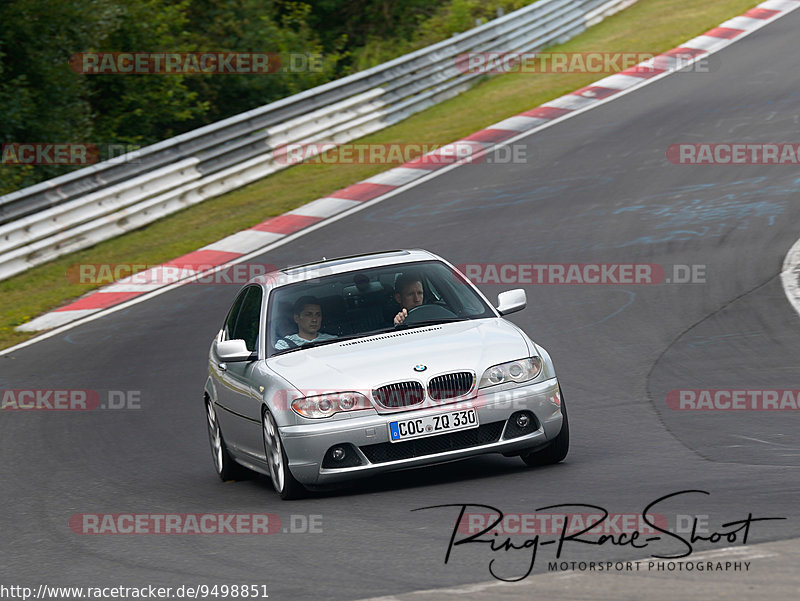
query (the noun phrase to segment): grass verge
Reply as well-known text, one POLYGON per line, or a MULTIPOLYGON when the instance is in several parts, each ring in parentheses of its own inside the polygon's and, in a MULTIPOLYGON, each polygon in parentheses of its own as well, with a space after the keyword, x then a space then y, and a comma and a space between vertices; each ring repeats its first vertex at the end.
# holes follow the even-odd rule
MULTIPOLYGON (((390 165, 345 165, 303 164, 278 173, 238 190, 184 210, 138 230, 55 260, 0 283, 0 348, 6 348, 30 338, 36 334, 15 331, 15 327, 90 291, 92 286, 70 282, 65 274, 70 266, 83 263, 112 263, 158 264, 191 251, 394 166, 390 165)), ((404 143, 444 144, 596 81, 606 75, 593 73, 537 74, 528 73, 489 77, 459 96, 418 114, 401 123, 362 139, 359 143, 404 143)), ((663 52, 754 6, 754 0, 708 0, 691 4, 683 0, 640 0, 631 7, 611 17, 570 41, 550 49, 554 52, 663 52)))

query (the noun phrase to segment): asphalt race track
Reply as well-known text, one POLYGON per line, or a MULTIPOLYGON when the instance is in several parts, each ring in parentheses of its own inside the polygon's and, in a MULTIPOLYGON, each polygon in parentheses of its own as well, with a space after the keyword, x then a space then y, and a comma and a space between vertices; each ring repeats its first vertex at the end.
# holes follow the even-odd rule
MULTIPOLYGON (((751 524, 748 544, 800 538, 800 416, 797 411, 675 411, 666 404, 670 391, 690 389, 800 389, 800 320, 784 295, 778 275, 786 252, 800 235, 800 172, 793 166, 685 166, 668 163, 664 153, 671 144, 710 142, 799 142, 800 76, 797 67, 799 10, 715 54, 712 73, 678 73, 524 139, 528 160, 523 164, 468 164, 305 235, 253 261, 281 265, 390 248, 425 247, 457 264, 644 263, 664 265, 704 265, 705 282, 688 283, 526 286, 529 308, 510 317, 552 353, 570 410, 572 448, 565 464, 541 469, 527 469, 519 459, 491 456, 383 476, 297 502, 280 502, 267 478, 222 484, 213 471, 201 401, 208 349, 238 286, 187 285, 1 357, 0 389, 83 389, 132 392, 141 409, 76 412, 1 412, 0 429, 2 500, 0 563, 5 581, 30 586, 44 584, 96 586, 132 585, 265 584, 271 599, 351 600, 490 581, 489 561, 497 556, 496 570, 509 577, 525 574, 530 556, 519 552, 492 554, 486 545, 462 545, 443 563, 458 508, 411 511, 437 504, 485 504, 510 512, 530 513, 543 506, 566 503, 594 504, 614 513, 640 513, 652 500, 691 488, 710 492, 681 495, 658 506, 663 515, 702 514, 713 529, 748 516, 788 518, 751 524), (83 535, 69 529, 75 513, 134 513, 274 513, 287 529, 303 530, 303 516, 320 516, 321 532, 279 532, 271 536, 83 535)), ((571 543, 561 559, 603 561, 682 553, 681 543, 668 539, 646 549, 571 543)), ((533 583, 556 553, 544 546, 529 582, 533 583)), ((516 284, 481 284, 490 299, 516 284)), ((741 537, 734 543, 696 543, 698 551, 741 545, 741 537)), ((769 571, 768 560, 754 560, 750 572, 769 571)))

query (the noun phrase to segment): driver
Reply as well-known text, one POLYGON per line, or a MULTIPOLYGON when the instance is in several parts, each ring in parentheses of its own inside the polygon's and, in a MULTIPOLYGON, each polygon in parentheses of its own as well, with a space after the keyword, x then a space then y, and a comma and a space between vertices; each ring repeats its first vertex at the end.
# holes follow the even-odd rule
POLYGON ((394 325, 403 324, 410 310, 423 304, 424 292, 422 282, 420 277, 414 274, 404 273, 399 276, 395 283, 395 299, 402 307, 393 319, 394 325))
POLYGON ((298 333, 286 336, 278 340, 275 344, 275 350, 281 350, 291 348, 311 342, 334 339, 332 335, 319 332, 322 320, 321 304, 315 296, 302 296, 293 305, 293 318, 298 327, 298 333))

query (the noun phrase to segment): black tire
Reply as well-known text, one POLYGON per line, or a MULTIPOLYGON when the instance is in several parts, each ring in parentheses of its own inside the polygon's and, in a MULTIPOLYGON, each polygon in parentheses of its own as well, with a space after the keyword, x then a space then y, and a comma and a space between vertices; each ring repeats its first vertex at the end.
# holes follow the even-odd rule
POLYGON ((237 463, 232 457, 228 451, 222 434, 213 404, 207 396, 205 402, 209 439, 216 472, 222 481, 241 480, 251 479, 255 475, 254 472, 237 463))
POLYGON ((269 466, 270 475, 274 488, 283 500, 291 500, 303 498, 307 493, 306 489, 294 478, 288 466, 288 462, 275 419, 268 410, 264 409, 262 416, 262 434, 266 459, 269 466))
POLYGON ((570 440, 568 419, 566 406, 562 394, 561 401, 561 409, 563 417, 562 427, 558 435, 543 449, 521 454, 522 460, 529 466, 543 466, 558 463, 565 459, 568 453, 570 440))

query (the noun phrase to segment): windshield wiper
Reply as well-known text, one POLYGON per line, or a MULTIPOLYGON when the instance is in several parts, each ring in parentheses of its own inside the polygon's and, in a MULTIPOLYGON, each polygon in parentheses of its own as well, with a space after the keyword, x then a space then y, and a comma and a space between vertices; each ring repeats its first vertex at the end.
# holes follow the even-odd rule
POLYGON ((341 342, 373 335, 394 331, 394 326, 390 327, 382 328, 370 331, 338 337, 331 339, 310 342, 290 348, 276 351, 270 356, 275 356, 298 350, 312 348, 333 343, 341 342))
POLYGON ((299 350, 313 348, 329 344, 391 332, 398 330, 407 329, 430 325, 460 321, 466 321, 467 318, 453 317, 455 318, 443 318, 432 320, 428 320, 411 324, 402 323, 391 326, 354 334, 338 337, 332 339, 310 342, 291 348, 278 350, 271 355, 272 357, 299 350))
POLYGON ((342 340, 348 339, 350 337, 345 337, 341 338, 336 338, 332 339, 306 343, 289 348, 283 349, 278 350, 271 355, 272 357, 295 351, 321 346, 326 344, 338 342, 342 340))
POLYGON ((405 329, 438 324, 445 323, 464 321, 468 320, 468 318, 456 317, 451 318, 447 317, 448 318, 442 318, 415 322, 408 324, 404 322, 394 326, 394 329, 405 329))
POLYGON ((312 342, 307 343, 300 346, 297 348, 304 349, 311 348, 324 345, 345 341, 364 336, 364 334, 355 334, 351 335, 343 336, 331 339, 323 340, 312 342))

